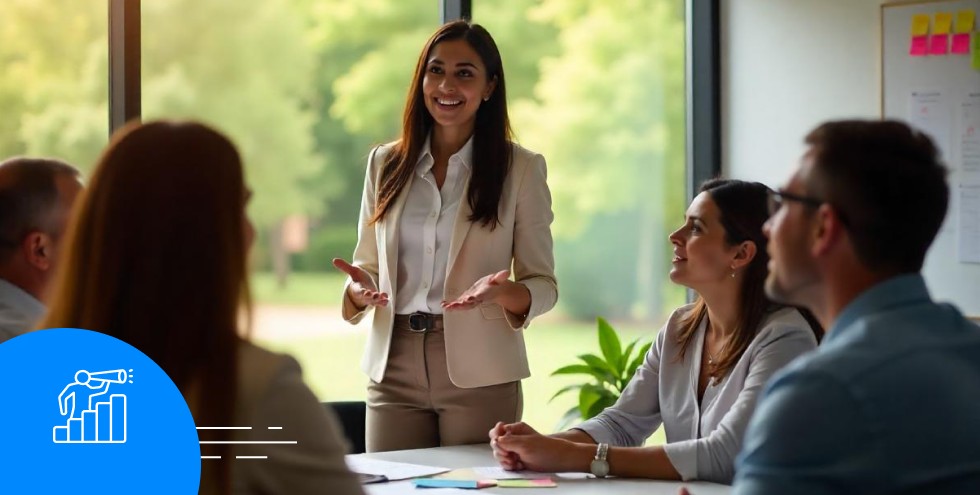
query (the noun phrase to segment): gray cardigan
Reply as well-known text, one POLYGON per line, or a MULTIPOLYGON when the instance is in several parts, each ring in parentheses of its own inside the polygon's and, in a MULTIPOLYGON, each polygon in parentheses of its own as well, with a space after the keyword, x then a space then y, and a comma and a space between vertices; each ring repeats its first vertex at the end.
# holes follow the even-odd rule
POLYGON ((678 359, 679 346, 675 342, 682 318, 693 306, 688 305, 675 310, 659 333, 655 343, 618 401, 594 418, 576 426, 590 435, 595 441, 617 446, 640 446, 663 423, 666 435, 665 453, 684 480, 697 479, 730 484, 734 475, 734 460, 741 447, 744 434, 758 398, 769 378, 777 371, 798 356, 816 348, 816 340, 810 326, 796 309, 785 308, 771 314, 763 321, 761 329, 730 373, 719 381, 709 383, 700 405, 697 399, 697 385, 700 369, 706 322, 702 321, 683 360, 678 359))

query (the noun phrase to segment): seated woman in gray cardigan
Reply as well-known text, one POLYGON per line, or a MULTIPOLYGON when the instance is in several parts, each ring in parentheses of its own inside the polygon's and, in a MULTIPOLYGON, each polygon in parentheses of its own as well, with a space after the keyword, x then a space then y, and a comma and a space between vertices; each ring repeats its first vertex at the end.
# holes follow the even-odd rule
POLYGON ((670 279, 699 293, 696 302, 674 310, 616 405, 572 429, 545 437, 525 423, 497 424, 489 433, 496 460, 506 469, 551 472, 591 472, 595 475, 676 480, 704 480, 730 484, 734 474, 734 461, 758 397, 769 378, 794 358, 815 348, 822 331, 815 319, 795 308, 777 305, 766 298, 764 291, 768 260, 763 225, 768 217, 768 188, 762 184, 730 180, 715 180, 705 183, 687 211, 684 225, 668 237, 675 248, 670 279), (666 445, 643 446, 645 439, 663 424, 667 438, 666 445))

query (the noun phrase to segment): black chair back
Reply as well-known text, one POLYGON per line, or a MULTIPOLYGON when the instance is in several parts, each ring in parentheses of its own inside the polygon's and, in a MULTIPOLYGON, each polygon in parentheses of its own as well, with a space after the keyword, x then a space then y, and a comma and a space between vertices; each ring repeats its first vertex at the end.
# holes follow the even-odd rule
POLYGON ((331 409, 340 420, 344 433, 350 444, 351 448, 350 454, 358 454, 366 452, 365 441, 365 436, 366 428, 365 424, 366 416, 366 403, 362 401, 339 401, 335 402, 324 402, 324 406, 331 409))

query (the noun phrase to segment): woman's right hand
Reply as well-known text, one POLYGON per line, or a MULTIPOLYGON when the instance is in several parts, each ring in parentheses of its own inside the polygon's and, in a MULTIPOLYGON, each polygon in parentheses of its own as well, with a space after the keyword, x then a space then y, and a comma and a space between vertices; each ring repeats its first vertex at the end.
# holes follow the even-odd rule
POLYGON ((331 261, 335 267, 345 273, 351 278, 352 282, 348 287, 347 294, 356 307, 360 310, 368 306, 386 306, 389 301, 388 293, 380 292, 368 272, 347 262, 340 258, 335 258, 331 261))
POLYGON ((501 447, 498 442, 498 439, 506 435, 540 435, 529 425, 522 422, 510 424, 505 424, 501 422, 497 422, 495 426, 489 431, 490 444, 495 458, 504 469, 510 471, 517 471, 524 470, 525 466, 517 454, 501 447))

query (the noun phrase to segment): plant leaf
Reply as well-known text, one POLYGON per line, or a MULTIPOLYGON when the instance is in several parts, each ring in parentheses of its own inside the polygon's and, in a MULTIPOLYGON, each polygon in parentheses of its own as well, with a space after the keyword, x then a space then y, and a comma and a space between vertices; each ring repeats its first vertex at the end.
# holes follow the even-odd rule
POLYGON ((628 382, 629 376, 624 376, 626 371, 628 371, 628 363, 631 357, 632 352, 639 339, 636 339, 629 343, 623 353, 619 362, 618 369, 622 372, 618 377, 628 382))
POLYGON ((590 366, 582 364, 576 364, 572 365, 565 366, 556 370, 551 373, 551 376, 559 375, 574 374, 586 374, 593 375, 593 370, 590 366))
POLYGON ((614 375, 618 377, 622 375, 623 369, 620 364, 622 360, 622 350, 620 340, 616 332, 612 327, 605 319, 598 317, 597 320, 599 343, 602 353, 610 367, 614 375))
POLYGON ((584 385, 580 384, 573 384, 562 388, 551 397, 548 402, 552 401, 559 396, 569 391, 579 389, 584 385))
POLYGON ((652 341, 645 344, 639 349, 638 354, 632 361, 627 369, 627 381, 632 378, 635 373, 637 368, 641 365, 653 342, 652 341))
POLYGON ((584 419, 590 419, 596 416, 608 407, 614 405, 616 401, 615 395, 607 390, 607 393, 600 396, 600 398, 591 405, 588 411, 588 418, 584 419))
POLYGON ((609 364, 601 358, 592 354, 583 354, 578 356, 578 358, 585 362, 592 371, 591 372, 597 379, 600 383, 605 382, 615 386, 616 378, 615 372, 609 364))
POLYGON ((580 415, 584 419, 589 419, 588 412, 591 408, 593 404, 601 398, 600 393, 596 390, 601 388, 594 384, 584 384, 580 390, 578 407, 580 415))

